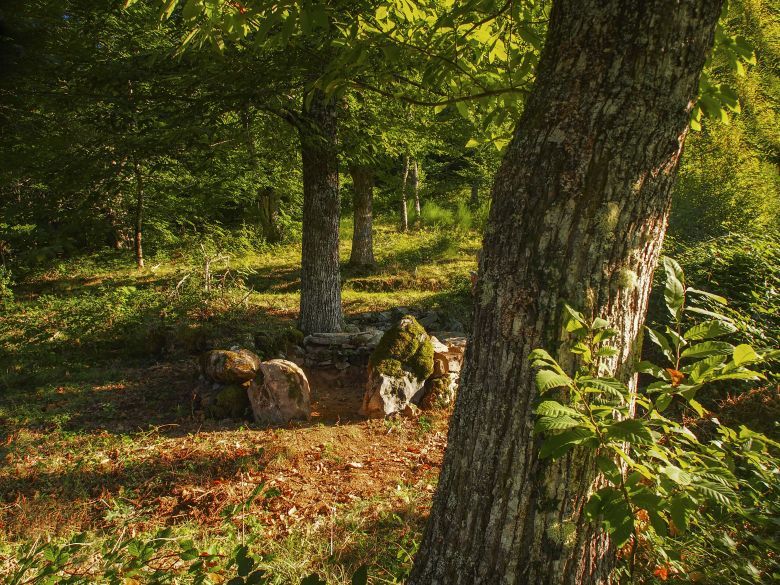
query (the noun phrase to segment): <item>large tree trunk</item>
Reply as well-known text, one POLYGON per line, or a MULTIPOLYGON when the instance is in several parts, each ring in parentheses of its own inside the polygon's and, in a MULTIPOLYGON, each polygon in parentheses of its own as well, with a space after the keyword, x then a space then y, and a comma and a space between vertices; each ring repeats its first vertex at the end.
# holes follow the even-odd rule
POLYGON ((545 348, 560 357, 567 355, 559 310, 563 299, 591 315, 607 318, 620 333, 615 341, 620 350, 613 365, 624 380, 636 355, 652 278, 666 226, 672 188, 698 80, 720 10, 720 2, 709 0, 560 0, 553 3, 547 39, 533 90, 493 186, 493 200, 477 284, 474 334, 468 348, 459 393, 450 426, 449 442, 431 515, 408 585, 551 584, 577 585, 606 582, 615 557, 606 537, 586 522, 581 511, 596 476, 592 459, 580 450, 552 463, 537 459, 539 440, 533 435, 533 407, 537 394, 528 354, 533 348, 545 348))
POLYGON ((136 196, 134 220, 134 248, 137 268, 141 270, 144 266, 144 260, 142 240, 143 224, 144 198, 144 189, 142 172, 138 162, 134 160, 134 171, 136 182, 136 196))
MULTIPOLYGON (((273 243, 279 241, 280 235, 276 222, 278 217, 278 197, 274 189, 270 187, 261 187, 256 189, 258 218, 263 236, 266 241, 273 243)), ((260 164, 252 131, 252 117, 250 107, 246 105, 241 113, 249 163, 256 180, 260 177, 260 164)))
POLYGON ((372 205, 374 182, 374 177, 371 168, 364 166, 353 166, 350 171, 353 180, 354 192, 354 215, 353 234, 350 263, 356 266, 373 266, 375 262, 373 251, 373 224, 372 205))
POLYGON ((341 289, 339 258, 339 229, 340 201, 337 154, 337 117, 335 105, 327 100, 321 90, 314 90, 315 94, 307 111, 300 117, 299 132, 302 152, 304 196, 300 314, 300 328, 304 333, 340 331, 342 326, 341 289))
POLYGON ((414 196, 414 203, 416 216, 415 217, 415 223, 419 224, 421 220, 421 208, 419 194, 419 188, 420 182, 418 161, 415 159, 412 164, 411 173, 411 179, 414 196))
POLYGON ((406 195, 407 183, 409 172, 409 164, 410 160, 408 154, 404 156, 404 161, 402 173, 401 205, 401 231, 405 232, 408 231, 408 220, 407 199, 406 195))

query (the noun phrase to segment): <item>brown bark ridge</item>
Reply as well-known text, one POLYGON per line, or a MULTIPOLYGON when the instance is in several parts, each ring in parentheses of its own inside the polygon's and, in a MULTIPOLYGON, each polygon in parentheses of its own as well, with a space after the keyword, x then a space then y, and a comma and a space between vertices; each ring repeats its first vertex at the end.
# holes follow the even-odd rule
POLYGON ((606 537, 585 521, 582 510, 596 475, 591 459, 580 451, 553 462, 537 460, 539 440, 533 436, 533 408, 537 393, 527 354, 535 348, 544 348, 559 356, 566 354, 560 314, 563 299, 592 315, 608 319, 618 331, 617 375, 627 378, 627 366, 635 359, 653 273, 661 249, 677 167, 698 82, 720 10, 720 2, 708 0, 560 0, 553 3, 546 44, 541 57, 536 82, 494 183, 491 209, 477 281, 474 333, 466 353, 465 366, 449 432, 448 446, 432 511, 408 585, 553 584, 579 585, 608 582, 615 556, 606 537))
POLYGON ((339 231, 340 199, 337 154, 337 114, 335 105, 319 90, 314 90, 310 105, 302 114, 298 125, 302 156, 304 201, 303 206, 301 289, 300 308, 300 328, 304 333, 325 332, 339 332, 342 326, 341 285, 339 258, 339 231))
POLYGON ((408 231, 408 220, 407 199, 406 195, 407 183, 409 172, 409 161, 410 163, 409 154, 405 155, 402 173, 401 207, 401 231, 405 232, 408 231))
POLYGON ((363 267, 373 266, 375 262, 373 251, 373 214, 372 209, 374 182, 374 176, 370 167, 364 166, 354 166, 349 170, 353 180, 354 192, 353 206, 354 212, 353 233, 350 264, 363 267))

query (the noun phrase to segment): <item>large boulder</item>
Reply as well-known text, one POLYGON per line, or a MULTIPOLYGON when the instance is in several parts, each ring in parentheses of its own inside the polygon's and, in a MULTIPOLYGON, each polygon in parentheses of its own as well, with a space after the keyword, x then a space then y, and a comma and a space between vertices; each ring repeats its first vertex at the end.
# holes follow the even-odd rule
POLYGON ((209 380, 225 384, 241 384, 254 378, 258 371, 261 361, 259 357, 250 351, 242 349, 237 351, 229 350, 214 350, 207 352, 201 356, 201 368, 204 375, 209 380))
POLYGON ((283 424, 295 419, 309 420, 311 412, 311 395, 309 383, 303 371, 299 366, 292 362, 280 358, 260 363, 259 371, 255 379, 251 381, 248 390, 248 395, 255 421, 261 424, 283 424))
POLYGON ((420 402, 425 381, 434 370, 433 356, 434 352, 430 337, 414 317, 407 315, 385 333, 369 358, 368 379, 360 414, 369 417, 382 417, 402 411, 408 404, 420 402))
POLYGON ((239 385, 232 384, 221 388, 216 395, 214 401, 206 411, 207 416, 219 420, 228 418, 235 419, 246 419, 250 411, 250 403, 246 387, 239 385))

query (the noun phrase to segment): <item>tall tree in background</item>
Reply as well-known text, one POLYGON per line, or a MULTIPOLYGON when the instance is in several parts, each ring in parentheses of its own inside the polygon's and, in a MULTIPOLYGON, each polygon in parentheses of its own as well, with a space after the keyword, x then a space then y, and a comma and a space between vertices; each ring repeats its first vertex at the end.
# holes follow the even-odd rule
POLYGON ((353 210, 354 220, 350 264, 360 267, 369 267, 375 264, 373 249, 373 194, 375 178, 372 168, 367 165, 354 165, 350 169, 354 189, 353 210))
POLYGON ((564 300, 615 325, 620 353, 614 357, 617 375, 626 379, 639 345, 653 275, 667 223, 672 187, 702 69, 713 39, 721 3, 708 0, 588 1, 559 0, 553 4, 547 37, 534 86, 494 184, 492 205, 478 280, 474 331, 449 432, 449 441, 435 501, 409 584, 583 584, 607 582, 615 558, 607 537, 586 521, 582 509, 596 476, 595 462, 576 450, 554 463, 538 460, 532 412, 536 396, 535 375, 527 356, 533 348, 543 347, 572 369, 577 365, 564 358, 560 312, 564 300))

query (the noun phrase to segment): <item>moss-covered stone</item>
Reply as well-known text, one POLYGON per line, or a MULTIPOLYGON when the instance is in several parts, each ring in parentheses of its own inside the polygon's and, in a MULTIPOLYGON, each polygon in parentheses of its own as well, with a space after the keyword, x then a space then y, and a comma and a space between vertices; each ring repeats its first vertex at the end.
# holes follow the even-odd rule
POLYGON ((300 330, 292 327, 288 327, 283 329, 277 329, 257 332, 254 337, 254 342, 257 352, 265 359, 269 359, 281 353, 288 353, 290 346, 301 345, 303 341, 304 335, 300 330))
POLYGON ((254 378, 259 368, 260 358, 250 351, 242 349, 238 351, 224 350, 214 350, 207 352, 201 356, 201 368, 204 375, 209 379, 216 382, 228 384, 239 384, 254 378))
POLYGON ((434 351, 430 338, 423 327, 411 316, 405 316, 393 327, 385 333, 370 357, 369 364, 372 369, 389 376, 401 376, 404 371, 412 373, 419 380, 423 380, 430 376, 433 371, 433 357, 434 351))
POLYGON ((247 417, 251 407, 246 388, 238 385, 232 385, 222 388, 216 396, 213 405, 210 406, 207 413, 211 418, 218 419, 230 418, 237 419, 242 419, 247 417))

